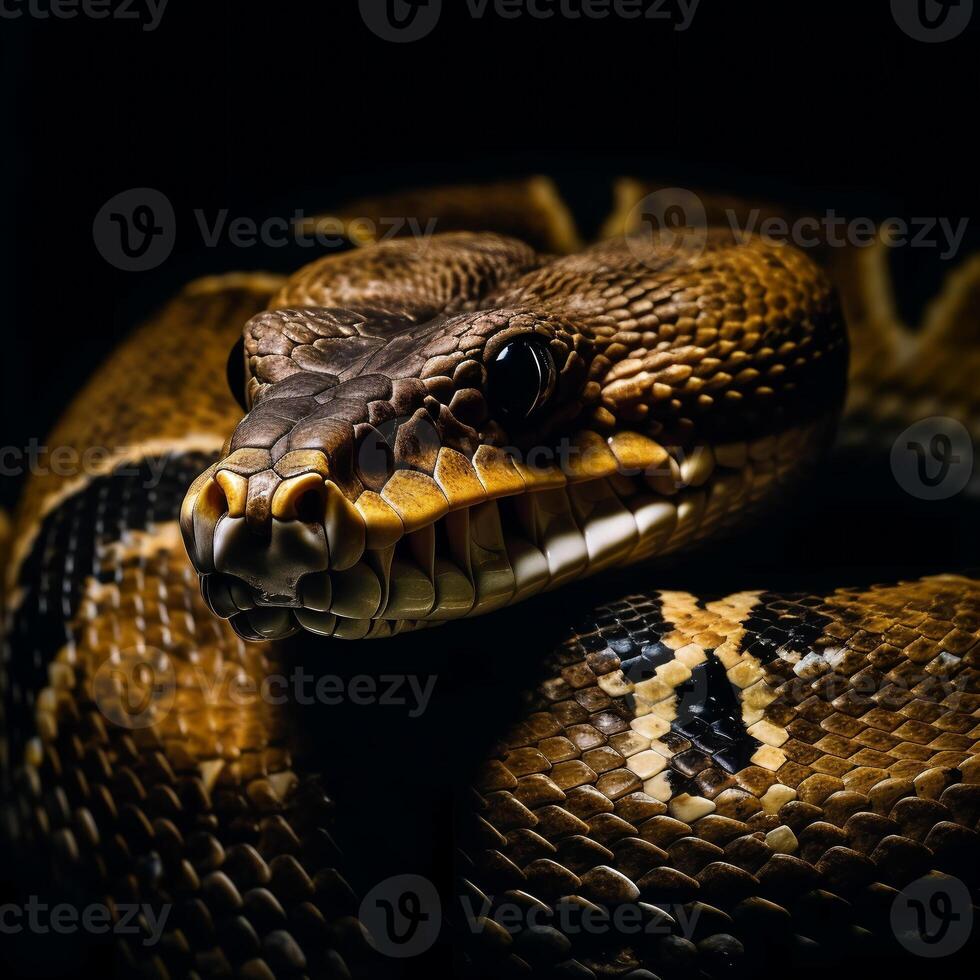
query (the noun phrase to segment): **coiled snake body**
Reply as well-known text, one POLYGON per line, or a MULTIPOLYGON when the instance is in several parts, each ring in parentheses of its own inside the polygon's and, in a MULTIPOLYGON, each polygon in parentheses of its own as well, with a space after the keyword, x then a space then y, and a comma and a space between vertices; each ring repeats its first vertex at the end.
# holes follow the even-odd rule
MULTIPOLYGON (((795 249, 714 229, 665 243, 634 232, 628 216, 646 188, 626 181, 603 241, 583 250, 550 183, 533 181, 356 204, 350 215, 397 213, 440 222, 432 239, 377 242, 314 262, 287 280, 255 274, 198 280, 117 351, 70 408, 50 444, 108 448, 93 474, 32 477, 16 523, 7 599, 5 829, 70 894, 168 911, 159 941, 120 940, 120 965, 159 975, 386 975, 447 966, 474 976, 729 976, 883 961, 905 953, 893 911, 904 889, 949 883, 968 922, 977 866, 980 589, 971 578, 943 575, 862 587, 716 589, 671 570, 700 544, 727 566, 746 560, 745 522, 774 522, 777 495, 810 479, 833 434, 843 391, 846 343, 841 314, 825 273, 795 249), (328 675, 437 672, 447 691, 422 737, 380 719, 378 708, 297 707, 268 695, 267 681, 298 667, 328 675), (442 891, 441 939, 414 961, 387 956, 359 901, 385 875, 422 870, 442 891), (226 389, 225 360, 244 324, 244 351, 229 362, 248 409, 243 418, 226 389)), ((915 371, 894 370, 870 253, 836 276, 853 319, 852 421, 907 407, 894 394, 915 371)), ((917 361, 916 391, 943 374, 980 282, 972 265, 950 284, 917 361)))

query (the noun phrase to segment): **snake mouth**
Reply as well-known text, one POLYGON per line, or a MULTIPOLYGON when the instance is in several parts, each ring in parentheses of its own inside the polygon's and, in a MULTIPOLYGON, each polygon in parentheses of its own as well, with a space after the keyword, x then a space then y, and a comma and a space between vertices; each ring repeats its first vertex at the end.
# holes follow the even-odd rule
POLYGON ((814 463, 828 442, 834 420, 829 415, 771 436, 714 446, 666 447, 637 433, 620 433, 605 439, 589 431, 576 437, 577 450, 561 466, 530 467, 496 449, 482 445, 471 462, 454 450, 442 449, 433 476, 412 470, 395 471, 380 492, 362 491, 353 502, 326 475, 309 473, 279 481, 272 496, 271 519, 251 528, 244 507, 247 481, 224 461, 202 474, 188 493, 182 518, 188 549, 201 575, 202 592, 211 609, 247 640, 279 639, 301 630, 344 639, 385 637, 444 621, 482 614, 609 568, 666 555, 707 538, 741 520, 814 463))

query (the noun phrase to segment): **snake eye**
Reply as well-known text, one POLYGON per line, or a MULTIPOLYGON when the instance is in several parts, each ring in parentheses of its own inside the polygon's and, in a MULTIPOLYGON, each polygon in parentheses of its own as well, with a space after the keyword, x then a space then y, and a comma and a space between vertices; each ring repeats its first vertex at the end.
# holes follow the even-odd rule
POLYGON ((498 416, 503 420, 513 423, 519 423, 528 420, 550 398, 555 388, 557 373, 552 355, 540 340, 532 336, 521 336, 505 344, 488 367, 488 397, 498 416))

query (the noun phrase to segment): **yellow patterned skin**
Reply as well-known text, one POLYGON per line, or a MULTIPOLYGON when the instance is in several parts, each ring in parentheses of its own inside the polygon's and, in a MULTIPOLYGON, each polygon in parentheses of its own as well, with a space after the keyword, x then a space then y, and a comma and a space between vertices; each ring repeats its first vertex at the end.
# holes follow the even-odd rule
MULTIPOLYGON (((466 840, 460 892, 488 912, 489 924, 476 939, 477 976, 504 975, 522 955, 553 968, 567 955, 597 975, 635 976, 679 968, 725 977, 734 968, 752 975, 779 976, 787 964, 816 956, 850 976, 867 960, 891 963, 901 952, 890 914, 908 887, 945 889, 967 919, 976 900, 977 821, 980 816, 980 585, 969 578, 941 576, 890 586, 818 594, 746 592, 711 600, 684 592, 658 591, 625 596, 598 609, 553 653, 517 724, 498 741, 476 780, 479 795, 466 840), (595 908, 633 912, 642 928, 587 927, 595 908), (561 922, 571 942, 565 947, 547 933, 525 934, 530 907, 550 910, 538 923, 561 922), (508 944, 495 928, 511 915, 521 924, 508 944)), ((959 936, 965 958, 945 960, 953 975, 969 968, 967 935, 959 936)))

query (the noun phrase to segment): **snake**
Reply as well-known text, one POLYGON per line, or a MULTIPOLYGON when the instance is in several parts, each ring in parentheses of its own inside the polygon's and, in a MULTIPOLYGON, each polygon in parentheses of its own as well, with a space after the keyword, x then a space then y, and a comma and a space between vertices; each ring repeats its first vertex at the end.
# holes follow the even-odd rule
MULTIPOLYGON (((807 499, 858 476, 857 463, 913 418, 947 413, 976 426, 975 367, 969 340, 980 298, 980 264, 970 259, 951 275, 918 333, 901 326, 885 246, 826 256, 725 226, 724 213, 750 204, 706 193, 704 224, 665 234, 643 219, 643 205, 663 185, 631 178, 615 184, 612 214, 587 244, 552 180, 540 177, 361 200, 308 224, 342 228, 347 243, 286 276, 248 271, 196 279, 118 347, 73 400, 47 442, 82 461, 69 473, 52 466, 29 476, 9 537, 3 656, 2 829, 24 891, 105 904, 111 922, 136 924, 68 947, 73 958, 105 952, 120 976, 393 976, 706 978, 862 971, 917 960, 899 912, 940 892, 968 933, 976 900, 980 806, 980 584, 963 569, 935 565, 902 578, 828 582, 818 554, 794 554, 767 583, 752 562, 807 499), (407 717, 354 694, 429 679, 438 695, 407 717), (270 678, 285 684, 298 673, 346 696, 271 696, 270 678), (366 898, 381 893, 380 907, 426 944, 391 945, 366 898), (382 235, 382 216, 411 216, 415 235, 382 235), (432 886, 424 896, 391 892, 406 874, 432 886)), ((938 961, 950 977, 969 963, 969 944, 938 961)), ((816 527, 813 550, 841 545, 816 527)))

